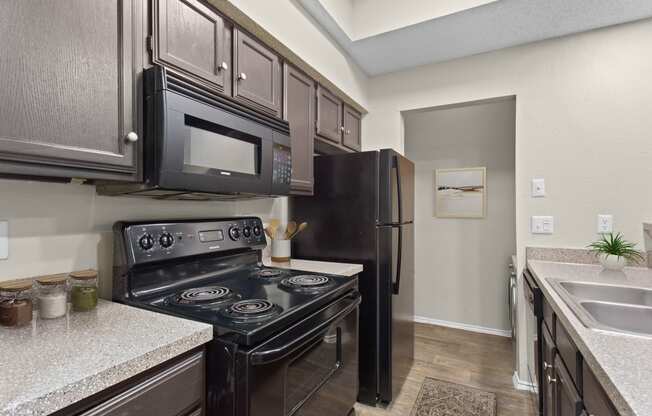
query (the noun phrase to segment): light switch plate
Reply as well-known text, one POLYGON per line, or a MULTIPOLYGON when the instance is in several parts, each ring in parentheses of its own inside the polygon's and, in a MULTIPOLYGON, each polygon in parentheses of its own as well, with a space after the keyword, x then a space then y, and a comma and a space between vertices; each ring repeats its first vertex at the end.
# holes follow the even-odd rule
POLYGON ((554 231, 554 216, 531 216, 531 232, 534 234, 552 234, 554 231))
POLYGON ((8 237, 8 221, 0 221, 0 260, 8 259, 8 246, 9 242, 8 237))
POLYGON ((532 181, 531 196, 534 197, 544 197, 546 193, 545 192, 545 180, 542 178, 533 178, 532 181))
POLYGON ((600 214, 599 216, 598 214, 597 232, 602 234, 603 233, 609 233, 613 232, 613 215, 607 214, 600 214))

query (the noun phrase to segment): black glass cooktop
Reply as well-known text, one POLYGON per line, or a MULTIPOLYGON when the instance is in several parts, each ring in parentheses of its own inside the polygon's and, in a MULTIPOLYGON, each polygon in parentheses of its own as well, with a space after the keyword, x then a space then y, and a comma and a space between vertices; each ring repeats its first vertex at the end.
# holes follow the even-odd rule
POLYGON ((137 283, 131 302, 150 309, 212 324, 217 335, 233 334, 236 342, 246 345, 251 345, 269 336, 336 299, 355 286, 355 280, 347 277, 265 267, 257 264, 245 264, 237 265, 222 263, 210 265, 189 263, 170 266, 164 269, 148 269, 132 275, 132 281, 137 283), (158 282, 156 286, 147 286, 148 281, 158 282))

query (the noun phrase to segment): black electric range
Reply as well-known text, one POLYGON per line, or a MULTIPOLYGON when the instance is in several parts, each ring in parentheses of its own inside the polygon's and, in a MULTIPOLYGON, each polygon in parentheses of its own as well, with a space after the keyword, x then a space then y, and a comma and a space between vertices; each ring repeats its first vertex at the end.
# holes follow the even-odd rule
POLYGON ((261 263, 261 255, 266 243, 260 218, 248 217, 206 220, 143 222, 119 222, 114 225, 115 247, 113 294, 114 300, 147 309, 212 324, 215 338, 207 349, 208 415, 321 415, 325 409, 344 416, 352 407, 357 395, 358 309, 361 300, 357 290, 357 278, 266 267, 261 263))

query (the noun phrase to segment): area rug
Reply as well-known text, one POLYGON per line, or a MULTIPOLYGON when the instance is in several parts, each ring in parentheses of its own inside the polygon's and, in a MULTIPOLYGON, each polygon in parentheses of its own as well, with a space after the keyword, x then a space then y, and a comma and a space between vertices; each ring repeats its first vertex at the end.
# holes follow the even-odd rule
POLYGON ((415 405, 412 410, 411 416, 496 416, 496 394, 480 390, 457 384, 426 377, 419 392, 415 405))

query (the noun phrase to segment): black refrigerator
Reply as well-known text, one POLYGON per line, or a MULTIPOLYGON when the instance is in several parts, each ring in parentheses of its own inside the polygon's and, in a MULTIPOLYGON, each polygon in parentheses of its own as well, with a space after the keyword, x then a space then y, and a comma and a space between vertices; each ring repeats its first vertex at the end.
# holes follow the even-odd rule
POLYGON ((414 354, 414 167, 412 162, 393 150, 382 150, 338 155, 316 156, 314 162, 315 187, 313 196, 292 197, 290 204, 290 212, 292 219, 309 222, 308 228, 294 239, 292 247, 293 258, 358 263, 363 264, 364 270, 359 277, 359 287, 362 297, 360 313, 359 401, 366 404, 389 403, 399 392, 411 367, 414 354))

